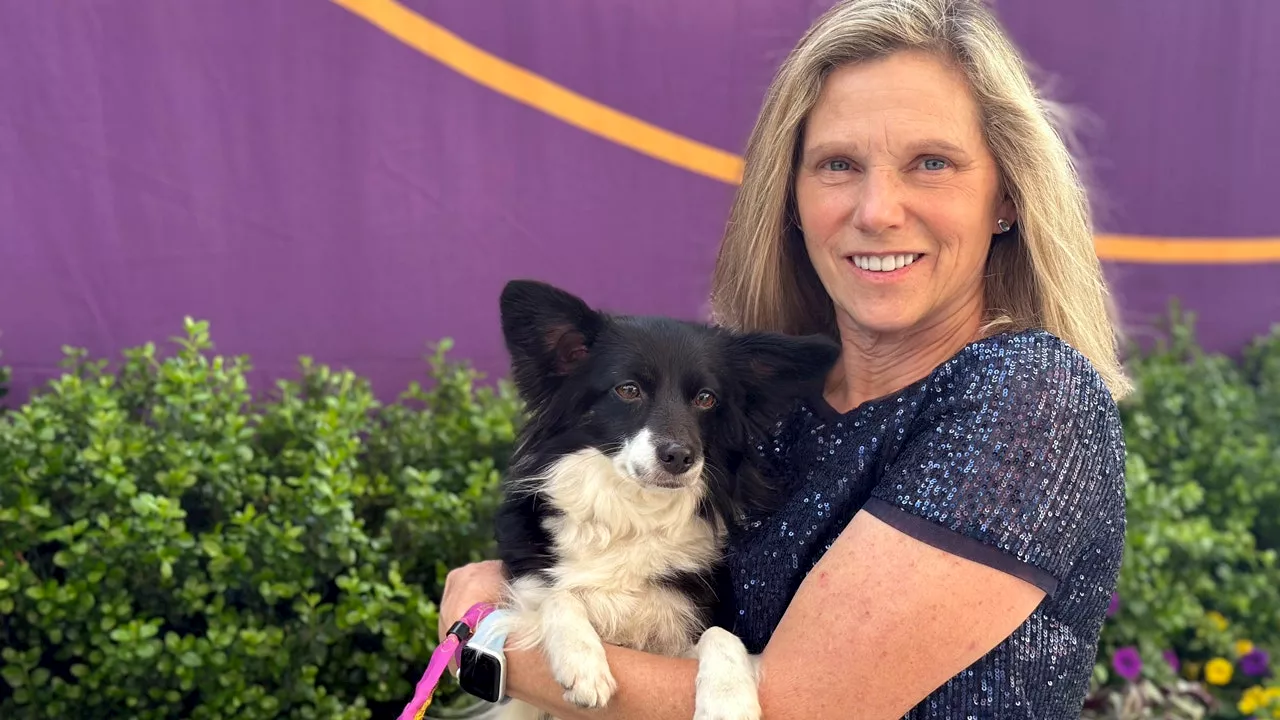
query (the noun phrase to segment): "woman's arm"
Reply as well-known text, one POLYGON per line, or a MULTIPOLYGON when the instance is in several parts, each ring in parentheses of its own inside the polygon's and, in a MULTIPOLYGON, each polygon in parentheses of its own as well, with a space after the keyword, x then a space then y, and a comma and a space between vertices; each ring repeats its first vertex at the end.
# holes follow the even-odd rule
MULTIPOLYGON (((1045 593, 1024 580, 931 546, 897 530, 865 512, 859 512, 803 582, 761 657, 760 702, 767 720, 858 717, 867 720, 899 718, 941 684, 986 654, 1014 631, 1036 608, 1045 593)), ((509 652, 509 694, 567 720, 688 719, 694 716, 695 660, 667 658, 611 646, 606 652, 618 687, 606 709, 582 710, 566 703, 540 652, 509 652)), ((475 595, 446 604, 463 611, 470 603, 492 597, 475 595)))
POLYGON ((694 716, 694 681, 697 671, 697 660, 665 657, 606 644, 606 656, 618 688, 604 709, 583 709, 569 703, 563 699, 564 690, 553 677, 547 663, 539 650, 509 650, 506 654, 508 666, 508 692, 512 697, 528 703, 562 720, 662 720, 667 718, 688 720, 694 716))
POLYGON ((1010 574, 936 548, 899 531, 866 512, 859 512, 801 585, 763 653, 760 695, 765 719, 857 717, 868 720, 900 718, 942 684, 992 650, 1026 620, 1044 598, 1043 590, 1010 574))
MULTIPOLYGON (((623 720, 629 718, 692 718, 694 712, 693 691, 698 662, 692 659, 670 658, 606 644, 606 657, 619 688, 606 709, 584 710, 563 700, 564 690, 553 677, 548 664, 539 649, 517 650, 508 648, 505 652, 508 670, 508 694, 565 720, 612 718, 623 720)), ((442 641, 449 626, 476 602, 497 602, 503 589, 504 578, 500 561, 490 560, 469 564, 452 570, 447 576, 440 605, 438 633, 442 641)), ((451 661, 450 670, 456 669, 451 661)))

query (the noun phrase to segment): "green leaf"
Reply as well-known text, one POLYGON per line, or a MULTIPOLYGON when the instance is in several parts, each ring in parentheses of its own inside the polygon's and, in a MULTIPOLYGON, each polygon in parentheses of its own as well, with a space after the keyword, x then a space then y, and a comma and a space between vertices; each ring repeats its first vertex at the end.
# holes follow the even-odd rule
POLYGON ((0 669, 0 677, 10 686, 15 689, 20 689, 25 687, 27 681, 26 674, 22 668, 11 665, 7 665, 0 669))

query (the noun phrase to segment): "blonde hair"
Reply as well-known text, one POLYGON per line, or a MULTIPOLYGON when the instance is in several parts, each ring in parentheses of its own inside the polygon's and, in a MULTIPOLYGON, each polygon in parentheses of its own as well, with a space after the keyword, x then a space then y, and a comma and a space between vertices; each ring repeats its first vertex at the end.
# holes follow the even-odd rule
POLYGON ((714 321, 727 327, 798 334, 821 333, 837 337, 834 307, 810 263, 794 215, 794 172, 804 121, 816 102, 828 73, 840 66, 880 58, 901 50, 924 50, 941 56, 963 72, 979 108, 985 137, 998 166, 1002 187, 1018 209, 1016 231, 992 243, 985 283, 987 312, 983 334, 1043 327, 1087 356, 1117 400, 1132 389, 1118 356, 1118 336, 1110 296, 1095 249, 1087 193, 1071 155, 1053 120, 1058 108, 1040 96, 1021 57, 991 12, 978 0, 843 0, 819 17, 787 57, 770 86, 747 145, 743 180, 734 200, 712 279, 711 303, 714 321))

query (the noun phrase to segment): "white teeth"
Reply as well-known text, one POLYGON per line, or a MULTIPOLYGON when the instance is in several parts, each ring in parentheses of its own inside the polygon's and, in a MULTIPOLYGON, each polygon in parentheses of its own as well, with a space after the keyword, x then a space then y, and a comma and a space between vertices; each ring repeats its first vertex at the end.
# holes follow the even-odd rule
POLYGON ((900 254, 896 255, 853 256, 852 260, 858 268, 875 272, 890 272, 904 267, 911 264, 921 256, 918 254, 900 254))

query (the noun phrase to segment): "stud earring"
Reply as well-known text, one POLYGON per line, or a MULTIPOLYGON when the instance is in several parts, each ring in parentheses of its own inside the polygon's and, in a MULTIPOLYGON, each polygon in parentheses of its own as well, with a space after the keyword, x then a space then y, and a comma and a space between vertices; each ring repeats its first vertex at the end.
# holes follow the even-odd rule
POLYGON ((1003 218, 999 218, 997 222, 998 227, 1002 233, 1008 232, 1011 228, 1011 225, 1003 218))

